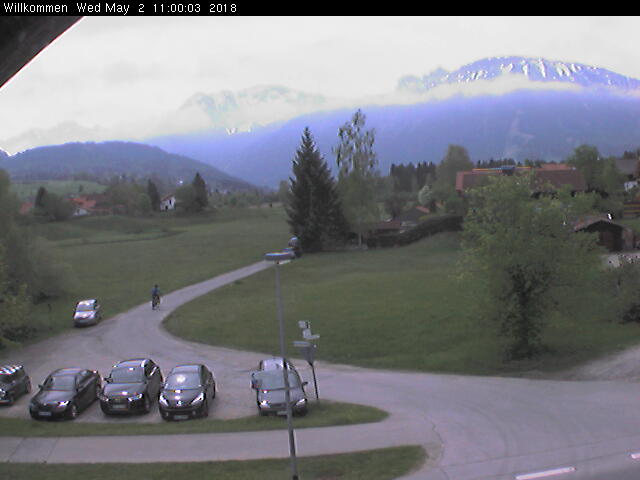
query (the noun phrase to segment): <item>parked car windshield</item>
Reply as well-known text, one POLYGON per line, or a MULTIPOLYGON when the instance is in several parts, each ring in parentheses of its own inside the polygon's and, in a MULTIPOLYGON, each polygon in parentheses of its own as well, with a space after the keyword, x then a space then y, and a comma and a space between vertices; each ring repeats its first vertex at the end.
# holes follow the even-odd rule
MULTIPOLYGON (((256 379, 260 380, 260 388, 264 390, 274 390, 285 389, 284 380, 282 370, 278 371, 266 371, 256 375, 256 379)), ((300 381, 298 376, 294 372, 288 371, 290 388, 300 388, 300 381)))
POLYGON ((75 377, 72 375, 60 375, 54 376, 48 378, 44 385, 44 390, 51 390, 70 391, 75 389, 75 377))
POLYGON ((110 375, 110 383, 139 383, 144 381, 144 372, 142 368, 138 367, 123 367, 121 368, 117 368, 113 370, 110 375))
POLYGON ((166 381, 165 388, 169 390, 193 389, 201 387, 200 377, 199 373, 177 373, 169 375, 166 381))
POLYGON ((94 304, 90 303, 81 303, 77 305, 76 311, 82 312, 93 311, 94 309, 94 304))

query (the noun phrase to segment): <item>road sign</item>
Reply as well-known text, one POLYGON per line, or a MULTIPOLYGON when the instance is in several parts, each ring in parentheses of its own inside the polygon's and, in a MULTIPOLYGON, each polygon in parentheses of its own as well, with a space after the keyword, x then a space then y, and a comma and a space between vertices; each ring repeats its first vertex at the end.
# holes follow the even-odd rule
POLYGON ((306 321, 298 321, 298 324, 299 328, 304 329, 309 329, 310 327, 310 322, 306 321))
POLYGON ((307 348, 311 346, 310 342, 306 341, 293 341, 293 345, 297 348, 307 348))
POLYGON ((315 340, 320 338, 320 335, 316 334, 312 334, 310 329, 309 328, 302 330, 303 339, 310 340, 315 340))

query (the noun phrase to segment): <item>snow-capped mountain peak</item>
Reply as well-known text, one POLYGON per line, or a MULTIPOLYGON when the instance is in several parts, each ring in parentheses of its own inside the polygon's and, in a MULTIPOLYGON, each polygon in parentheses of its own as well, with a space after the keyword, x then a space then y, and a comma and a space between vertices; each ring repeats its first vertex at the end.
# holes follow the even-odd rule
POLYGON ((198 93, 189 98, 181 109, 183 113, 190 111, 208 116, 208 128, 214 128, 225 129, 228 134, 251 130, 252 125, 270 123, 291 118, 298 115, 324 109, 327 104, 327 98, 321 95, 309 93, 276 85, 251 87, 237 92, 225 90, 210 94, 198 93))
POLYGON ((440 69, 422 77, 412 76, 406 76, 400 79, 398 86, 399 91, 414 93, 422 93, 441 85, 461 84, 473 82, 480 80, 490 80, 509 75, 521 75, 534 82, 558 82, 569 83, 588 88, 616 88, 622 90, 640 90, 640 81, 605 69, 577 63, 550 60, 539 58, 509 56, 511 57, 496 57, 483 59, 463 66, 451 73, 440 69))

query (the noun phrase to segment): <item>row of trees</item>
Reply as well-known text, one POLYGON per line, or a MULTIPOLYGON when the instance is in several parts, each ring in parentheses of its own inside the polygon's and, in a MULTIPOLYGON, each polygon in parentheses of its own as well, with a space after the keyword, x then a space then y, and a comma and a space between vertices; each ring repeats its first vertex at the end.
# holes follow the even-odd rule
POLYGON ((301 142, 293 161, 292 174, 288 187, 284 192, 289 224, 293 233, 299 238, 305 251, 319 251, 329 249, 346 241, 350 232, 357 233, 360 245, 367 223, 378 219, 379 215, 376 190, 379 174, 377 167, 377 157, 374 149, 375 131, 365 129, 366 117, 359 109, 351 119, 340 127, 338 133, 339 143, 333 150, 338 170, 338 180, 334 180, 329 167, 318 150, 309 128, 304 130, 301 142))

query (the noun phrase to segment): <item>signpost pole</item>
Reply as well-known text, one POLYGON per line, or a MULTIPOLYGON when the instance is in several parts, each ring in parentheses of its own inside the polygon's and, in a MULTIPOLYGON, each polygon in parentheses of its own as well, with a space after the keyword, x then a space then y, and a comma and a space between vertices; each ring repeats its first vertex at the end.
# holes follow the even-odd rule
POLYGON ((314 363, 312 362, 310 362, 313 377, 315 393, 316 395, 317 404, 320 405, 320 401, 319 397, 318 388, 315 371, 314 363))
POLYGON ((292 475, 292 480, 299 480, 297 466, 296 451, 294 434, 292 420, 292 411, 290 397, 289 371, 285 353, 285 343, 283 311, 280 283, 279 264, 277 260, 275 263, 276 289, 277 306, 279 325, 279 331, 281 355, 283 362, 283 377, 285 389, 285 396, 287 423, 289 442, 290 456, 292 475))

